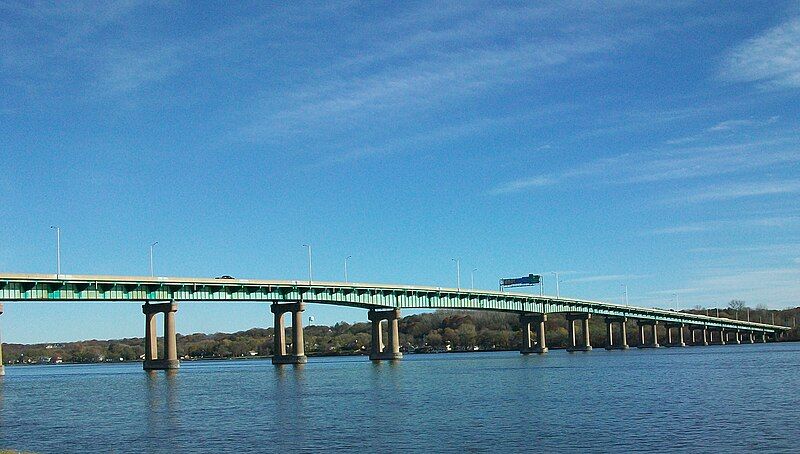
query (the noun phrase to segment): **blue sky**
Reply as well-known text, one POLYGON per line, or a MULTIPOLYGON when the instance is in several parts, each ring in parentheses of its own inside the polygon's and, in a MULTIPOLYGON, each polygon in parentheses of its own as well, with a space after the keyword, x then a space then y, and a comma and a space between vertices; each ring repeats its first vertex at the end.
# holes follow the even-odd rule
MULTIPOLYGON (((305 243, 313 244, 315 279, 342 280, 344 257, 351 255, 350 275, 353 281, 455 285, 454 256, 462 259, 462 286, 474 267, 476 287, 494 289, 499 277, 560 271, 562 295, 620 302, 623 283, 628 285, 630 305, 670 307, 676 293, 680 307, 724 305, 733 297, 775 308, 798 305, 800 290, 800 4, 796 2, 616 2, 501 3, 497 2, 243 3, 66 2, 58 3, 0 2, 0 198, 0 269, 4 272, 55 272, 55 223, 62 228, 63 272, 147 275, 149 243, 156 241, 156 272, 160 275, 303 279, 307 274, 305 243)), ((9 304, 2 319, 4 341, 23 342, 142 336, 143 318, 135 304, 9 304)), ((267 304, 183 304, 178 314, 178 332, 216 332, 272 325, 267 304)), ((366 320, 364 311, 315 305, 307 311, 320 323, 366 320)), ((553 277, 546 275, 547 292, 554 293, 553 277)))

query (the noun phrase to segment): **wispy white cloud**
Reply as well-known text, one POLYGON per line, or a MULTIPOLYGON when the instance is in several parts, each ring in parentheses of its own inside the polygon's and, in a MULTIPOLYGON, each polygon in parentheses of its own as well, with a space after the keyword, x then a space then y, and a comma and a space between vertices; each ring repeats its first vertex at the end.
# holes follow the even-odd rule
POLYGON ((754 269, 734 270, 728 269, 710 272, 695 276, 691 276, 688 281, 689 284, 700 289, 693 296, 693 300, 705 300, 705 305, 709 305, 715 301, 722 305, 733 299, 743 299, 750 306, 761 304, 774 308, 795 307, 800 304, 796 296, 800 293, 800 267, 774 267, 754 269))
POLYGON ((781 243, 777 244, 748 245, 746 246, 739 245, 735 246, 715 247, 699 247, 686 250, 691 253, 712 254, 715 256, 719 256, 723 254, 742 254, 750 256, 755 254, 771 256, 780 255, 792 255, 800 253, 800 243, 781 243))
POLYGON ((751 127, 762 126, 774 123, 781 117, 778 116, 773 116, 765 120, 748 119, 728 120, 720 122, 706 130, 710 132, 729 131, 745 127, 751 127))
POLYGON ((729 144, 684 147, 678 146, 666 149, 627 153, 608 158, 592 161, 567 172, 564 176, 574 176, 597 175, 604 176, 607 183, 643 183, 694 178, 740 172, 786 163, 800 162, 800 152, 797 147, 795 138, 782 138, 745 141, 729 144))
POLYGON ((571 38, 567 40, 540 40, 533 43, 516 43, 504 48, 453 49, 403 65, 392 65, 379 72, 334 79, 292 88, 282 95, 288 104, 285 108, 263 114, 261 118, 242 128, 242 137, 248 140, 257 141, 302 133, 311 125, 323 122, 326 127, 352 122, 354 118, 361 119, 389 114, 395 117, 404 111, 416 112, 437 106, 444 99, 461 99, 474 97, 476 93, 499 89, 524 79, 542 77, 544 71, 567 64, 578 65, 580 59, 608 51, 620 43, 619 38, 598 36, 593 38, 571 38))
MULTIPOLYGON (((777 137, 722 144, 698 145, 673 144, 666 148, 624 153, 606 158, 596 159, 560 172, 554 172, 548 177, 547 186, 565 182, 576 182, 595 185, 646 184, 669 181, 698 179, 704 177, 746 173, 789 164, 800 163, 800 151, 794 137, 777 137)), ((792 180, 767 182, 733 183, 728 185, 702 188, 694 194, 664 200, 670 202, 698 202, 758 196, 796 193, 800 191, 800 181, 792 180)), ((543 186, 545 181, 533 178, 528 186, 524 184, 526 180, 507 183, 494 189, 493 193, 500 194, 543 186)), ((706 230, 703 226, 691 226, 692 231, 706 230)))
POLYGON ((731 183, 724 185, 720 185, 702 188, 695 193, 683 198, 675 200, 694 202, 701 202, 716 201, 769 195, 788 194, 800 193, 800 180, 784 180, 778 181, 731 183))
POLYGON ((577 278, 572 278, 568 280, 565 280, 565 282, 574 283, 584 283, 617 281, 621 282, 631 280, 641 279, 649 277, 649 275, 625 274, 615 274, 613 275, 599 275, 589 276, 577 278))
POLYGON ((502 184, 494 188, 490 192, 490 194, 497 195, 504 194, 515 193, 542 187, 549 186, 555 183, 553 179, 543 176, 534 177, 523 179, 519 179, 502 184))
POLYGON ((767 31, 761 35, 748 40, 729 53, 720 72, 720 76, 726 80, 738 82, 758 82, 767 87, 787 87, 796 88, 800 87, 800 18, 793 18, 767 31))
POLYGON ((703 232, 716 231, 726 229, 749 228, 779 228, 797 225, 800 217, 794 216, 786 216, 784 217, 776 216, 774 217, 769 217, 742 219, 736 219, 705 221, 684 224, 649 230, 645 234, 679 234, 703 232))

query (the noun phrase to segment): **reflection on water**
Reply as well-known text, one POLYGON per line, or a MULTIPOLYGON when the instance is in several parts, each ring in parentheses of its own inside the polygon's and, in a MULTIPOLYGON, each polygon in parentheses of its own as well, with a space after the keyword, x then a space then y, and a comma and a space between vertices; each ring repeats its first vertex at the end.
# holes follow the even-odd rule
POLYGON ((402 450, 451 451, 527 451, 628 450, 641 449, 640 441, 647 438, 649 446, 667 446, 678 451, 791 451, 796 448, 794 436, 800 432, 800 401, 794 392, 800 384, 797 363, 800 345, 758 345, 609 352, 601 350, 579 355, 557 351, 541 356, 522 356, 515 352, 438 355, 408 355, 403 361, 372 363, 363 358, 312 358, 309 364, 274 366, 268 361, 186 362, 179 371, 142 371, 140 364, 110 365, 9 367, 0 385, 0 448, 47 452, 84 451, 151 452, 376 451, 402 450))
POLYGON ((147 408, 145 412, 147 416, 147 432, 150 437, 161 440, 169 440, 171 436, 171 431, 180 424, 179 405, 179 393, 180 379, 177 370, 169 370, 163 371, 150 370, 141 372, 145 383, 147 408))

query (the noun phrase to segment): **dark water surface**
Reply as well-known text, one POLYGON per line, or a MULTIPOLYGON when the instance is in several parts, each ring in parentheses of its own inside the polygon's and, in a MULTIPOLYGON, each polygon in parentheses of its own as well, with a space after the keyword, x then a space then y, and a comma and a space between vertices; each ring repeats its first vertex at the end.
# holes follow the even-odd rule
POLYGON ((800 343, 717 346, 670 349, 577 353, 555 351, 543 356, 523 356, 513 352, 430 355, 408 355, 401 363, 372 364, 364 357, 312 358, 306 366, 273 367, 269 361, 185 362, 177 374, 143 372, 140 364, 7 367, 7 376, 0 380, 0 448, 48 452, 256 452, 342 450, 382 452, 393 451, 607 451, 636 450, 800 452, 800 343))

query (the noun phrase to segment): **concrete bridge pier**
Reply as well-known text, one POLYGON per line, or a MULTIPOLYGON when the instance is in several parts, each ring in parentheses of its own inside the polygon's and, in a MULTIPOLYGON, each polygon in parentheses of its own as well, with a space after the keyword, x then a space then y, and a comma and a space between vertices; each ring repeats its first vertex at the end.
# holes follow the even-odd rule
POLYGON ((740 330, 737 329, 733 331, 734 335, 734 340, 736 344, 741 344, 741 335, 740 330))
MULTIPOLYGON (((4 365, 3 361, 2 352, 2 336, 0 336, 0 376, 6 375, 5 374, 4 365)), ((3 313, 3 305, 4 304, 0 303, 0 315, 4 314, 3 313)))
POLYGON ((747 333, 747 342, 751 344, 752 344, 755 342, 754 337, 754 333, 751 331, 747 333))
POLYGON ((654 320, 638 320, 637 323, 639 327, 640 335, 640 342, 638 348, 656 348, 660 347, 658 342, 657 329, 658 321, 654 320), (646 338, 645 327, 648 327, 649 325, 652 335, 652 341, 649 343, 646 342, 646 338))
POLYGON ((761 341, 762 343, 766 343, 767 341, 767 336, 766 332, 761 332, 761 341))
POLYGON ((379 311, 372 309, 368 312, 368 317, 372 324, 372 329, 371 348, 369 357, 371 361, 390 360, 397 360, 402 359, 402 353, 400 352, 399 335, 399 328, 400 310, 398 309, 379 311), (382 321, 387 320, 387 331, 388 345, 384 346, 382 338, 382 321))
POLYGON ((782 332, 776 331, 773 334, 773 341, 777 342, 780 341, 781 333, 782 332))
POLYGON ((686 347, 683 330, 684 325, 681 322, 676 324, 664 324, 667 332, 667 345, 671 347, 686 347), (672 331, 673 329, 677 329, 677 336, 673 342, 672 331))
POLYGON ((607 331, 607 344, 605 348, 609 350, 621 349, 620 350, 628 349, 626 325, 627 319, 626 317, 606 317, 605 320, 607 331), (619 324, 620 330, 620 341, 619 345, 615 345, 613 339, 613 326, 615 323, 619 324))
POLYGON ((720 337, 720 345, 726 345, 727 341, 727 334, 724 329, 720 329, 719 331, 720 337))
POLYGON ((177 310, 177 304, 173 301, 168 303, 151 304, 146 303, 141 307, 145 316, 145 356, 143 366, 143 370, 167 370, 178 369, 180 365, 177 355, 177 350, 175 324, 175 314, 177 310), (164 348, 163 357, 159 358, 158 352, 156 326, 156 316, 159 312, 164 314, 164 348))
POLYGON ((547 353, 548 349, 546 345, 545 330, 545 323, 547 319, 546 314, 529 314, 525 313, 520 315, 520 322, 522 333, 522 345, 520 351, 521 354, 529 354, 533 353, 542 354, 547 353), (536 339, 534 340, 531 335, 531 330, 533 326, 536 333, 536 339))
POLYGON ((307 362, 307 358, 304 352, 304 346, 302 318, 305 307, 304 302, 300 301, 295 303, 281 304, 275 303, 271 305, 271 311, 274 315, 274 341, 272 363, 276 365, 287 364, 303 364, 307 362), (292 313, 292 349, 291 354, 287 354, 285 331, 284 314, 288 312, 292 313))
POLYGON ((591 318, 591 314, 585 313, 577 313, 575 314, 566 314, 566 318, 568 323, 569 341, 570 343, 567 349, 568 352, 583 351, 589 351, 593 349, 590 343, 589 320, 591 318), (582 322, 581 326, 583 341, 583 345, 578 345, 577 342, 575 328, 575 321, 579 320, 582 322))

